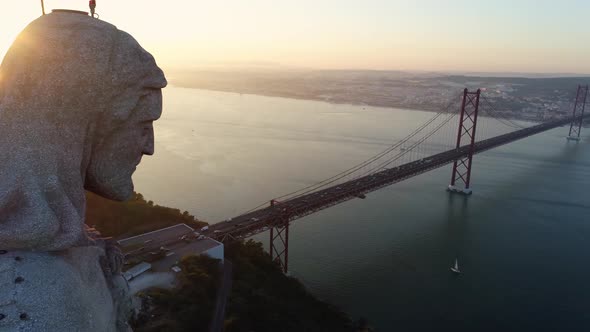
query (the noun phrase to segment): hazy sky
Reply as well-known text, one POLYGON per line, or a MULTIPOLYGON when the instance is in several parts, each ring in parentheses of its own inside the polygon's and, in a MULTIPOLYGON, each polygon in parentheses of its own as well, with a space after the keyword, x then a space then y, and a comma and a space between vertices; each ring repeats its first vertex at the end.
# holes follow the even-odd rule
MULTIPOLYGON (((590 1, 586 0, 418 0, 414 1, 396 0, 184 0, 97 0, 97 11, 101 18, 132 34, 157 60, 164 68, 224 66, 275 66, 314 68, 394 69, 411 70, 529 72, 554 72, 590 74, 590 1)), ((18 32, 41 13, 39 0, 4 1, 0 2, 0 53, 2 57, 18 32)), ((87 10, 88 0, 45 0, 46 9, 63 8, 87 10)))

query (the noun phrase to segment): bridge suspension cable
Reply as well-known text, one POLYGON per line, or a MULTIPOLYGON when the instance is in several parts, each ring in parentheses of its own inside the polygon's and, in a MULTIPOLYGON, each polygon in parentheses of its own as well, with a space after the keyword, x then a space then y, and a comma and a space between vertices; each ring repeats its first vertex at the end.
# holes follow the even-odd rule
POLYGON ((527 128, 502 115, 495 107, 493 103, 489 101, 489 99, 482 95, 481 97, 480 106, 483 111, 491 117, 495 119, 501 123, 509 127, 516 129, 522 129, 527 128))
MULTIPOLYGON (((396 160, 412 151, 416 147, 430 137, 452 118, 457 112, 448 112, 457 101, 460 94, 452 97, 450 101, 437 113, 405 137, 374 156, 358 164, 335 175, 292 192, 274 198, 274 200, 291 199, 304 195, 322 188, 354 173, 361 169, 366 167, 378 161, 391 152, 396 150, 409 141, 442 116, 445 115, 451 115, 437 126, 435 130, 428 133, 405 150, 393 157, 386 160, 382 165, 389 165, 392 159, 397 156, 396 160)), ((265 202, 241 214, 242 215, 256 210, 267 205, 269 202, 265 202)))
MULTIPOLYGON (((354 166, 328 178, 287 194, 274 198, 278 200, 286 198, 291 199, 302 196, 331 184, 352 174, 376 162, 391 152, 397 149, 421 132, 440 117, 444 115, 453 114, 456 113, 449 113, 449 111, 460 95, 458 95, 453 97, 449 103, 440 111, 401 140, 395 143, 386 149, 372 157, 354 166)), ((404 154, 412 150, 408 149, 402 153, 404 154)), ((412 149, 416 146, 412 145, 412 149)))
MULTIPOLYGON (((454 118, 458 113, 449 111, 460 95, 457 95, 437 113, 426 121, 405 137, 377 154, 366 160, 334 175, 330 177, 283 195, 274 198, 274 200, 287 200, 297 198, 333 184, 349 176, 353 179, 372 174, 384 170, 393 163, 404 157, 410 156, 419 157, 421 156, 419 149, 423 147, 423 143, 432 137, 454 118), (410 141, 415 137, 423 132, 437 120, 441 121, 434 128, 415 141, 410 141), (402 147, 401 151, 394 155, 390 153, 397 150, 402 147), (409 143, 409 146, 403 147, 405 143, 409 143)), ((502 114, 496 107, 497 101, 492 102, 484 96, 481 96, 481 110, 494 119, 509 128, 517 130, 527 128, 502 114)), ((269 204, 267 201, 239 215, 247 214, 269 204)))
POLYGON ((456 114, 452 114, 452 115, 439 124, 438 124, 436 128, 417 141, 411 146, 406 150, 399 154, 394 156, 388 160, 387 160, 373 169, 369 174, 373 174, 380 171, 385 169, 392 163, 403 157, 406 154, 411 151, 415 148, 419 146, 429 138, 431 137, 447 124, 451 119, 455 118, 456 114))

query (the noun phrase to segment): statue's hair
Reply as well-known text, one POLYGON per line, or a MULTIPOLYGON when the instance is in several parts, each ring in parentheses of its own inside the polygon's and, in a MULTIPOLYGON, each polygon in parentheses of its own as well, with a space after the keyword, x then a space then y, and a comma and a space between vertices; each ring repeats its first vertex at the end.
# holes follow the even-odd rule
POLYGON ((127 33, 119 30, 113 25, 85 15, 66 13, 53 13, 41 17, 30 24, 21 32, 7 53, 0 67, 0 107, 4 106, 5 112, 12 110, 20 113, 29 111, 37 113, 39 109, 44 109, 44 115, 58 113, 60 118, 54 120, 63 120, 62 116, 71 116, 70 120, 77 120, 79 124, 89 121, 102 122, 97 128, 115 128, 117 123, 124 122, 130 115, 145 88, 162 88, 166 86, 166 81, 162 72, 151 55, 147 52, 127 33), (22 100, 28 100, 27 104, 22 104, 22 100), (46 109, 49 104, 53 109, 46 109))

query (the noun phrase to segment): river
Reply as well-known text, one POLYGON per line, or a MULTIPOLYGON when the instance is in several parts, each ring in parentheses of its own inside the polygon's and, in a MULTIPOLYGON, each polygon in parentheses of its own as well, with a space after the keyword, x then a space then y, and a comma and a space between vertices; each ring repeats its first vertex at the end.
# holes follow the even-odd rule
MULTIPOLYGON (((291 274, 301 279, 314 295, 335 304, 356 318, 364 316, 380 331, 590 331, 590 265, 587 259, 590 248, 590 148, 587 130, 583 129, 582 142, 566 142, 567 128, 558 128, 475 156, 472 177, 474 194, 468 197, 446 193, 451 171, 449 165, 367 195, 367 200, 356 199, 295 221, 290 230, 289 270, 291 274), (457 257, 462 275, 453 275, 449 269, 457 257)), ((156 154, 144 158, 134 177, 137 191, 157 203, 186 210, 209 223, 231 217, 282 194, 295 190, 337 173, 370 157, 407 134, 433 114, 426 112, 374 107, 332 104, 321 102, 172 87, 164 89, 164 110, 162 118, 156 122, 156 154)), ((268 243, 268 233, 263 233, 255 238, 268 243)))

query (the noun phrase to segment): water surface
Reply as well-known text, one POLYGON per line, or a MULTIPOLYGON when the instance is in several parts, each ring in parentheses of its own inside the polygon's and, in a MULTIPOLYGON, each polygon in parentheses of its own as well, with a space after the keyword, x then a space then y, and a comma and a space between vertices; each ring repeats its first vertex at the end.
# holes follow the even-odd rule
MULTIPOLYGON (((296 221, 291 228, 289 265, 292 274, 300 278, 315 295, 338 305, 354 317, 366 316, 379 331, 586 331, 590 330, 590 298, 588 252, 590 248, 590 197, 587 193, 590 182, 590 148, 586 132, 580 143, 565 142, 566 128, 559 128, 475 156, 472 176, 474 194, 467 198, 445 192, 451 174, 450 167, 444 167, 367 195, 366 200, 356 199, 296 221), (457 277, 448 270, 457 256, 464 274, 457 277)), ((135 176, 136 190, 158 203, 186 210, 206 221, 215 222, 232 216, 282 194, 298 189, 339 172, 368 158, 404 136, 433 114, 425 112, 328 103, 170 87, 164 90, 164 114, 156 124, 156 154, 143 160, 135 176)), ((268 234, 264 233, 255 238, 268 242, 268 234)))

